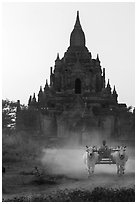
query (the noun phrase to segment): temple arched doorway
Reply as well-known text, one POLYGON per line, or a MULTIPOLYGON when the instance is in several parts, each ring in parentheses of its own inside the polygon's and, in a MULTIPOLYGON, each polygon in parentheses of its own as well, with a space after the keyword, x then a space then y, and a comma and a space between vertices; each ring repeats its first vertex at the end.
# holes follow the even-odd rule
POLYGON ((81 81, 78 77, 75 81, 75 93, 77 94, 81 94, 81 81))

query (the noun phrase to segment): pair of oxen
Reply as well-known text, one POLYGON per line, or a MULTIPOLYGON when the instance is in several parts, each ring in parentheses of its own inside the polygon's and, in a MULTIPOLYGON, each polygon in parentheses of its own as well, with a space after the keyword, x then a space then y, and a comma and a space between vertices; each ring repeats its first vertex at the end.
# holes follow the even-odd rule
MULTIPOLYGON (((125 167, 126 163, 128 160, 128 156, 126 152, 126 145, 125 147, 121 146, 116 149, 118 150, 114 152, 110 155, 114 162, 115 162, 117 169, 117 174, 119 175, 123 175, 125 172, 125 167)), ((91 147, 86 146, 86 151, 83 156, 83 159, 85 164, 88 171, 88 175, 91 176, 94 172, 95 166, 96 164, 99 160, 99 155, 98 151, 96 151, 95 145, 94 147, 90 146, 91 147)))

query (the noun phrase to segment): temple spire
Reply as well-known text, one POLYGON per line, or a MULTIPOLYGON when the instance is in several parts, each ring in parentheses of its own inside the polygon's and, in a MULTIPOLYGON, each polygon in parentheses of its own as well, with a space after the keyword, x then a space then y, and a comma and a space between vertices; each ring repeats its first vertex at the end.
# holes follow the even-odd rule
POLYGON ((59 55, 59 53, 57 53, 57 57, 56 60, 60 60, 59 55))
POLYGON ((107 89, 108 93, 111 94, 111 88, 110 83, 108 78, 107 89))
POLYGON ((108 80, 107 87, 110 87, 109 78, 108 80))
POLYGON ((46 86, 48 86, 48 80, 46 78, 46 86))
POLYGON ((96 60, 100 62, 98 53, 97 56, 96 60))
POLYGON ((35 92, 33 95, 33 102, 36 102, 35 92))
POLYGON ((42 86, 40 86, 40 92, 42 92, 42 86))
POLYGON ((31 105, 32 99, 32 97, 31 94, 28 102, 28 106, 31 105))
POLYGON ((74 28, 81 28, 81 26, 79 16, 79 11, 77 11, 76 23, 75 24, 74 28))
POLYGON ((114 88, 113 92, 116 92, 115 86, 114 84, 114 88))
POLYGON ((79 46, 84 47, 85 45, 85 36, 80 23, 79 16, 79 11, 77 11, 77 15, 76 20, 73 31, 71 32, 70 41, 70 46, 73 46, 71 47, 75 46, 79 46))
POLYGON ((116 102, 118 102, 117 97, 118 99, 118 95, 115 88, 115 84, 114 86, 113 92, 113 96, 116 102))
POLYGON ((103 68, 103 87, 104 89, 106 85, 105 76, 105 68, 103 68))
POLYGON ((117 96, 117 92, 114 84, 113 94, 116 94, 117 96))

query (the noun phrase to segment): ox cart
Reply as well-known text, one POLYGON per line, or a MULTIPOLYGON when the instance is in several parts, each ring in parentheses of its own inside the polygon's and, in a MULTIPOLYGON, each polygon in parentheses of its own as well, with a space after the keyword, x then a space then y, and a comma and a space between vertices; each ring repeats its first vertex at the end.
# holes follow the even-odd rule
POLYGON ((112 154, 113 153, 118 151, 118 149, 114 148, 103 148, 105 149, 101 148, 103 149, 98 149, 94 151, 97 152, 99 156, 98 157, 98 162, 97 160, 96 164, 116 164, 116 161, 114 161, 112 154))
POLYGON ((83 155, 84 163, 86 164, 89 176, 90 176, 90 173, 94 173, 94 169, 96 164, 116 164, 117 168, 117 174, 124 174, 125 166, 126 163, 128 159, 128 157, 125 151, 126 151, 126 146, 124 147, 121 146, 121 147, 118 146, 117 148, 109 147, 106 145, 106 141, 103 141, 103 145, 99 148, 94 147, 96 146, 90 147, 86 146, 87 149, 86 150, 85 154, 83 155), (91 171, 93 172, 90 172, 91 171))
POLYGON ((115 162, 112 155, 115 151, 116 152, 120 150, 117 148, 109 147, 106 145, 106 141, 104 139, 103 141, 103 146, 97 149, 96 147, 94 150, 94 151, 98 153, 99 157, 98 155, 98 162, 97 160, 96 164, 116 164, 116 160, 115 162))

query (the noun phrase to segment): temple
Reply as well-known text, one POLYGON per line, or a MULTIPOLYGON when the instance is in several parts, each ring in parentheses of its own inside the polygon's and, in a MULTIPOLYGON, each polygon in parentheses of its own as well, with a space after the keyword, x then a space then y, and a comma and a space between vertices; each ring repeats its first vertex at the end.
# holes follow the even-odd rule
POLYGON ((40 128, 42 132, 58 138, 68 138, 74 141, 78 141, 82 143, 85 141, 100 138, 109 138, 118 136, 118 123, 119 119, 117 114, 121 108, 126 108, 126 104, 118 104, 118 95, 115 86, 111 87, 109 79, 105 80, 105 68, 101 68, 101 63, 99 58, 99 54, 97 54, 96 59, 92 59, 92 55, 86 46, 86 38, 80 22, 79 12, 77 11, 76 21, 70 36, 70 45, 62 58, 61 59, 58 52, 54 67, 50 67, 50 82, 46 81, 45 88, 40 87, 37 99, 35 95, 29 97, 28 108, 38 110, 40 128))

